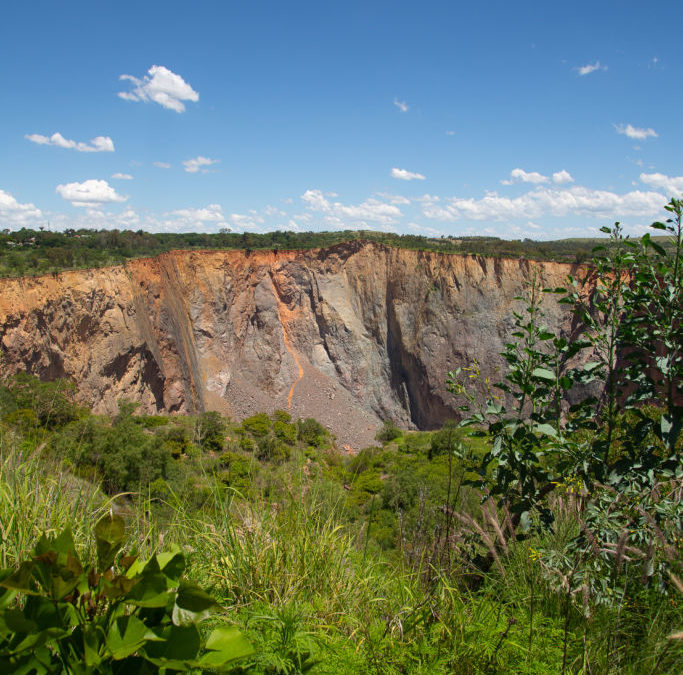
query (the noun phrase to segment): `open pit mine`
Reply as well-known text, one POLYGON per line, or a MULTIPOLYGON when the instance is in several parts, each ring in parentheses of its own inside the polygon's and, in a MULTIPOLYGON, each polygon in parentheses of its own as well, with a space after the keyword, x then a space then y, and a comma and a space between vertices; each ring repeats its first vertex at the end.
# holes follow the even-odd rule
MULTIPOLYGON (((71 271, 42 276, 0 280, 0 341, 4 374, 27 371, 44 379, 67 378, 77 385, 78 399, 96 412, 115 412, 120 398, 139 402, 142 412, 195 413, 213 409, 239 420, 260 411, 287 410, 295 417, 315 417, 354 449, 370 444, 384 419, 405 427, 430 429, 457 415, 458 400, 446 391, 446 372, 478 360, 482 376, 500 380, 506 369, 500 354, 514 327, 513 310, 524 307, 515 297, 524 293, 525 284, 535 271, 546 286, 562 285, 573 267, 566 264, 443 254, 394 248, 372 243, 352 242, 318 251, 176 251, 107 268, 71 271)), ((551 329, 572 332, 571 316, 548 297, 545 320, 551 329)))

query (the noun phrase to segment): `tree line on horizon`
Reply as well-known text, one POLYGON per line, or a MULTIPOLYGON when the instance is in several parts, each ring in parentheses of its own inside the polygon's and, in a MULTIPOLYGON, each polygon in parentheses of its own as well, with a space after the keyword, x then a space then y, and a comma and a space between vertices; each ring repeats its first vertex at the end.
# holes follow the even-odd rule
POLYGON ((218 250, 222 249, 253 250, 302 250, 328 247, 351 241, 369 241, 407 249, 497 257, 507 257, 575 263, 582 263, 590 257, 590 252, 600 239, 567 239, 547 241, 524 240, 510 240, 486 236, 451 236, 433 237, 362 230, 327 231, 323 232, 296 232, 279 230, 266 233, 238 233, 225 230, 217 233, 151 233, 141 230, 69 229, 59 232, 23 228, 15 231, 0 230, 0 277, 27 276, 57 272, 69 269, 93 268, 123 263, 131 259, 154 256, 170 250, 218 250))

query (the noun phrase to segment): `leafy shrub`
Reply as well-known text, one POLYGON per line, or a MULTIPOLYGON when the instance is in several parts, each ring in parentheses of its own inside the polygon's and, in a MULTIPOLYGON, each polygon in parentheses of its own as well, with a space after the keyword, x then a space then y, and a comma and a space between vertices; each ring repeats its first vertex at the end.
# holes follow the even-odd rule
POLYGON ((243 430, 248 433, 257 438, 264 438, 270 431, 271 425, 271 421, 267 414, 263 413, 259 413, 243 420, 241 425, 243 430))
MULTIPOLYGON (((674 217, 651 227, 671 235, 667 249, 645 234, 637 244, 624 236, 620 224, 602 230, 611 237, 605 246, 599 246, 586 280, 568 279, 568 288, 543 289, 572 306, 583 333, 573 340, 549 331, 544 322, 539 277, 533 275, 523 311, 515 312, 515 341, 507 344, 503 353, 509 368, 504 380, 494 387, 516 403, 510 410, 487 382, 483 397, 467 388, 480 379, 476 363, 466 372, 449 373, 449 390, 467 399, 470 416, 461 424, 474 428, 473 435, 488 435, 491 446, 476 468, 478 476, 474 483, 506 508, 510 536, 519 531, 526 535, 534 528, 551 531, 555 514, 549 504, 549 494, 580 495, 579 530, 563 550, 537 554, 558 592, 581 592, 584 613, 590 615, 599 604, 619 606, 640 588, 668 592, 669 573, 680 574, 680 524, 683 520, 681 464, 677 449, 683 423, 683 265, 683 201, 673 199, 666 208, 674 217), (563 396, 574 388, 597 380, 603 386, 600 398, 586 398, 563 413, 563 396), (590 359, 570 368, 571 358, 590 347, 590 359), (645 404, 657 402, 662 412, 655 415, 645 404)), ((489 546, 488 564, 495 559, 502 544, 489 546)))
POLYGON ((83 410, 76 405, 74 398, 76 390, 74 384, 64 379, 59 379, 49 382, 44 382, 34 375, 23 372, 15 375, 8 380, 0 396, 0 404, 6 415, 18 410, 30 409, 35 412, 37 423, 47 429, 56 429, 61 428, 76 420, 83 414, 83 410))
POLYGON ((290 413, 282 409, 278 409, 273 412, 272 418, 274 422, 281 422, 287 424, 291 422, 292 418, 290 413))
POLYGON ((209 411, 201 414, 197 419, 195 425, 196 442, 206 451, 217 452, 222 451, 225 442, 226 424, 225 419, 217 412, 213 411, 209 411))
POLYGON ((257 457, 261 460, 277 463, 282 463, 291 457, 291 448, 276 437, 274 436, 267 436, 258 441, 257 457))
POLYGON ((174 425, 165 433, 165 446, 174 458, 178 458, 182 455, 187 453, 191 446, 190 436, 187 427, 179 425, 174 425))
POLYGON ((429 459, 440 455, 444 455, 454 451, 462 438, 462 433, 459 428, 459 423, 455 420, 447 420, 443 425, 442 429, 432 434, 428 455, 429 459))
POLYGON ((257 464, 254 463, 253 459, 247 456, 229 451, 222 454, 220 458, 219 471, 217 475, 218 479, 225 485, 235 489, 243 494, 247 494, 252 485, 254 475, 257 469, 257 464))
POLYGON ((383 423, 383 427, 378 431, 375 437, 378 441, 385 443, 392 441, 401 437, 403 432, 390 420, 385 420, 383 423))
POLYGON ((315 448, 320 448, 324 443, 328 433, 324 426, 316 420, 312 418, 299 419, 297 423, 298 431, 298 439, 304 443, 315 448))
POLYGON ((144 561, 132 556, 118 556, 124 540, 125 529, 122 517, 107 515, 95 525, 98 561, 96 566, 82 565, 69 528, 54 538, 43 536, 37 544, 34 557, 15 570, 4 570, 0 577, 0 668, 3 672, 44 673, 129 673, 186 672, 197 668, 229 670, 231 664, 252 654, 253 650, 246 638, 235 628, 218 625, 205 639, 196 624, 220 609, 219 604, 196 585, 182 578, 185 567, 184 555, 176 548, 144 561), (19 605, 16 599, 23 595, 26 599, 19 605))
POLYGON ((280 420, 276 420, 273 424, 273 431, 276 437, 289 445, 294 445, 297 440, 297 426, 280 420))

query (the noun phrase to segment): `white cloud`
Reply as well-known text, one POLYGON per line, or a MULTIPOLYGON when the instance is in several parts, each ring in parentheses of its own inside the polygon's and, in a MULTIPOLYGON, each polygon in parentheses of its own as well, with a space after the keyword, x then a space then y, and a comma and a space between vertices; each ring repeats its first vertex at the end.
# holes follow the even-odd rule
POLYGON ((408 181, 417 179, 418 180, 425 180, 425 176, 421 174, 408 171, 404 169, 392 168, 391 172, 391 176, 394 178, 408 181))
POLYGON ((403 215, 397 206, 383 202, 374 198, 370 198, 357 205, 345 205, 340 202, 331 202, 326 198, 321 190, 314 189, 305 191, 301 198, 309 209, 324 214, 325 221, 329 226, 346 227, 353 225, 366 226, 368 222, 389 225, 394 223, 403 215))
POLYGON ((408 111, 409 107, 405 101, 400 101, 395 97, 393 101, 393 103, 400 111, 404 113, 408 111))
POLYGON ((552 179, 555 184, 565 184, 574 182, 574 178, 572 177, 570 173, 563 169, 563 170, 553 173, 552 179))
POLYGON ((230 229, 220 204, 210 204, 203 208, 188 208, 175 210, 166 215, 170 217, 164 221, 164 226, 176 231, 205 231, 210 228, 216 231, 222 228, 228 228, 230 229))
POLYGON ((680 198, 681 193, 683 193, 683 176, 672 177, 659 173, 645 174, 647 173, 640 173, 640 180, 644 183, 656 189, 663 190, 667 196, 680 198))
POLYGON ((455 135, 455 131, 451 130, 447 130, 445 133, 446 135, 451 136, 455 135))
POLYGON ((653 128, 641 128, 635 127, 630 124, 625 125, 623 124, 613 124, 618 134, 622 134, 632 139, 639 140, 644 140, 650 137, 658 138, 658 135, 653 128))
POLYGON ((221 160, 212 159, 201 156, 183 161, 183 164, 187 173, 207 173, 210 171, 206 167, 217 163, 221 160))
POLYGON ((519 168, 515 168, 510 173, 510 179, 500 181, 504 185, 511 185, 518 182, 538 184, 541 183, 547 183, 549 178, 537 172, 527 172, 519 168))
POLYGON ((592 73, 596 71, 601 70, 606 71, 608 66, 601 65, 599 60, 593 64, 589 64, 582 66, 576 68, 580 76, 584 76, 592 73))
POLYGON ((270 216, 270 217, 274 216, 283 217, 287 215, 285 212, 269 204, 264 207, 263 212, 266 216, 270 216))
POLYGON ((376 196, 387 201, 392 204, 401 205, 409 205, 411 202, 411 200, 401 195, 397 195, 389 193, 377 193, 376 196))
POLYGON ((496 192, 486 194, 484 198, 480 199, 454 197, 440 204, 435 199, 423 200, 423 213, 426 217, 446 221, 452 221, 460 219, 480 221, 489 220, 538 219, 545 216, 563 217, 574 216, 619 219, 629 216, 645 217, 650 218, 658 215, 666 202, 662 194, 655 192, 634 191, 623 194, 577 186, 564 189, 544 187, 538 187, 531 191, 514 199, 499 196, 496 192))
POLYGON ((158 161, 156 161, 152 164, 156 167, 164 169, 168 169, 171 168, 171 164, 169 163, 158 161))
POLYGON ((244 230, 255 230, 261 228, 259 227, 265 223, 264 219, 258 215, 251 215, 234 213, 229 216, 231 221, 237 229, 244 230))
POLYGON ((91 206, 106 203, 113 203, 126 201, 128 197, 119 195, 105 180, 90 179, 80 183, 76 182, 58 185, 56 191, 64 199, 71 202, 73 206, 91 206))
POLYGON ((64 138, 58 131, 51 136, 46 136, 38 134, 26 134, 25 138, 34 143, 41 145, 48 145, 68 149, 74 149, 80 152, 114 152, 114 145, 112 139, 107 136, 98 136, 92 139, 89 143, 79 142, 64 138))
POLYGON ((170 215, 176 216, 183 219, 205 222, 222 222, 225 218, 223 214, 221 205, 217 204, 210 204, 204 208, 189 208, 177 210, 170 212, 170 215))
POLYGON ((27 203, 23 204, 19 202, 9 193, 0 188, 0 226, 5 227, 16 227, 18 228, 29 225, 37 219, 42 218, 42 212, 33 203, 27 203))
POLYGON ((133 176, 132 175, 118 172, 111 175, 112 180, 113 179, 122 180, 132 180, 133 176))
POLYGON ((407 228, 412 231, 431 237, 437 237, 447 234, 442 230, 423 226, 413 222, 407 223, 407 228))
POLYGON ((153 101, 168 109, 181 113, 185 111, 184 101, 198 102, 199 94, 180 76, 163 66, 153 65, 141 80, 130 75, 121 75, 119 79, 132 81, 134 88, 128 92, 119 92, 118 96, 125 100, 146 102, 153 101))

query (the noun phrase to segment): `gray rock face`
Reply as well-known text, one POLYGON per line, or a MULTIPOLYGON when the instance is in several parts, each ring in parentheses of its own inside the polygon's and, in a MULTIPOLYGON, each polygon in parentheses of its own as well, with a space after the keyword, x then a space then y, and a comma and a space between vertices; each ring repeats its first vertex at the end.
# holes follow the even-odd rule
MULTIPOLYGON (((69 272, 34 278, 0 280, 0 338, 6 371, 28 370, 44 378, 69 377, 77 383, 80 398, 99 412, 113 412, 120 397, 139 401, 144 411, 196 412, 213 408, 239 419, 256 412, 287 408, 296 417, 314 416, 333 430, 341 441, 357 448, 370 443, 384 418, 408 427, 431 428, 456 415, 457 402, 445 389, 446 372, 477 359, 484 377, 501 378, 505 367, 499 355, 512 330, 512 310, 523 305, 514 299, 534 272, 549 286, 562 285, 571 268, 567 265, 420 252, 356 242, 322 250, 301 252, 177 251, 111 268, 69 272)), ((546 322, 552 329, 573 330, 568 315, 550 299, 546 308, 546 322)))

